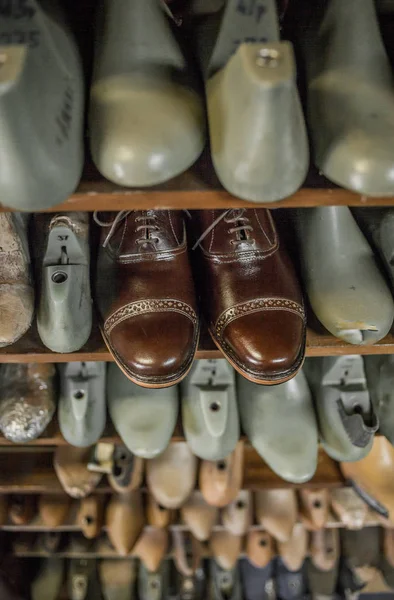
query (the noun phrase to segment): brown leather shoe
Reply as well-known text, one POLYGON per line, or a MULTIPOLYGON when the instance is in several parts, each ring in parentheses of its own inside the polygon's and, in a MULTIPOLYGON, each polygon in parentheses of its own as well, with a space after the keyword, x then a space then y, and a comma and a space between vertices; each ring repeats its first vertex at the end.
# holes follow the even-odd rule
POLYGON ((195 233, 198 238, 198 264, 199 288, 201 292, 203 313, 214 341, 235 369, 252 382, 269 385, 286 381, 295 375, 303 363, 306 331, 305 316, 301 291, 293 266, 279 238, 270 212, 265 209, 238 209, 225 211, 196 211, 194 215, 195 233))
POLYGON ((199 325, 193 279, 189 262, 185 227, 181 211, 124 211, 117 214, 108 224, 95 218, 103 227, 98 260, 97 279, 97 299, 100 315, 102 332, 106 343, 117 364, 131 381, 145 387, 159 388, 174 385, 184 377, 191 367, 198 343, 199 325))

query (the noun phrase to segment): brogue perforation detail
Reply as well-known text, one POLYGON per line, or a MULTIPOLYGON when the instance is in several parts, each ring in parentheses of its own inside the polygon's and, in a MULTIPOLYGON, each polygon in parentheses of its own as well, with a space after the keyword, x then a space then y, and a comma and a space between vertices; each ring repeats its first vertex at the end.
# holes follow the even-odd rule
POLYGON ((284 310, 295 313, 305 320, 305 314, 304 307, 298 303, 294 301, 281 298, 265 298, 263 299, 257 299, 238 304, 231 308, 224 311, 220 316, 216 323, 215 330, 217 336, 220 337, 227 325, 232 321, 247 314, 249 314, 263 310, 284 310))
POLYGON ((149 299, 147 300, 136 301, 122 307, 113 313, 106 321, 104 325, 104 332, 108 335, 114 327, 124 320, 144 314, 162 312, 177 312, 187 317, 192 321, 193 325, 197 325, 197 314, 191 306, 181 301, 173 299, 149 299))

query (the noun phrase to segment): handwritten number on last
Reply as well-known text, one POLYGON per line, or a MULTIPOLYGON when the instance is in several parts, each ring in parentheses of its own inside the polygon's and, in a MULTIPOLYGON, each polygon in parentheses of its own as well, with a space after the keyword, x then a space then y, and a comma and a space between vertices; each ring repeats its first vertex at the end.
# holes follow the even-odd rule
POLYGON ((29 4, 29 0, 0 0, 0 16, 4 18, 9 18, 17 20, 25 20, 30 19, 34 16, 35 12, 34 7, 29 4))
POLYGON ((256 22, 259 23, 266 10, 264 5, 261 1, 257 0, 238 0, 237 7, 237 12, 245 16, 253 16, 256 22))

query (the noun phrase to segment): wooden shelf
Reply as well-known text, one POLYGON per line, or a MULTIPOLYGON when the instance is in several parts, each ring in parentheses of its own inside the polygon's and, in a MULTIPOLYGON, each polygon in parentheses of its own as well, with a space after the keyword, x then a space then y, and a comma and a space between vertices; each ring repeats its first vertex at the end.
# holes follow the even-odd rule
MULTIPOLYGON (((255 203, 247 202, 233 196, 223 189, 213 169, 209 153, 205 151, 195 165, 183 174, 161 185, 142 189, 124 188, 104 179, 90 162, 86 165, 81 182, 74 194, 66 202, 43 212, 72 211, 107 211, 161 209, 223 209, 245 207, 257 208, 255 203)), ((359 206, 394 206, 394 197, 380 198, 372 198, 337 187, 318 173, 317 168, 311 167, 303 187, 290 197, 279 202, 256 205, 268 208, 288 208, 338 205, 359 206)), ((0 210, 11 210, 4 207, 0 210)))
MULTIPOLYGON (((47 493, 60 494, 65 494, 64 490, 58 480, 53 465, 53 448, 49 449, 38 447, 28 447, 15 445, 12 449, 8 448, 0 448, 0 494, 21 494, 25 495, 30 494, 43 494, 47 493)), ((98 494, 104 494, 111 493, 112 490, 107 482, 106 477, 103 477, 100 483, 94 491, 98 494)))
MULTIPOLYGON (((124 560, 126 558, 132 559, 135 556, 132 551, 127 557, 120 556, 111 546, 105 533, 89 543, 88 548, 84 550, 75 550, 67 537, 61 542, 60 549, 50 554, 49 556, 68 559, 102 559, 107 558, 124 560)), ((48 553, 40 547, 39 537, 35 537, 34 533, 26 529, 23 531, 19 530, 19 534, 13 541, 12 546, 12 554, 21 558, 48 558, 48 553)), ((187 527, 180 525, 168 526, 169 534, 169 550, 165 557, 169 559, 173 558, 173 554, 171 551, 171 533, 177 531, 190 531, 187 527)), ((341 523, 334 519, 328 521, 324 528, 328 529, 340 529, 344 527, 341 523)), ((373 527, 382 526, 381 521, 371 516, 364 525, 363 527, 373 527)), ((208 558, 210 555, 209 547, 205 544, 202 549, 203 553, 203 558, 208 558)), ((249 530, 260 531, 264 531, 263 527, 257 526, 251 526, 249 530)), ((212 531, 221 531, 225 529, 221 526, 215 526, 212 531)), ((244 550, 239 556, 239 558, 246 556, 244 550)), ((8 529, 15 534, 18 530, 14 530, 8 529)), ((81 534, 76 533, 77 537, 81 534)))
MULTIPOLYGON (((16 446, 12 448, 0 448, 0 494, 65 494, 58 480, 53 467, 53 448, 47 449, 40 447, 20 447, 16 446)), ((283 480, 271 470, 251 446, 245 443, 243 489, 255 490, 262 489, 280 489, 293 487, 297 488, 302 487, 314 489, 339 487, 346 484, 337 463, 333 460, 320 447, 317 470, 313 478, 307 483, 300 485, 292 484, 283 480)), ((108 486, 106 475, 102 479, 94 493, 105 494, 112 493, 112 489, 108 486)))
MULTIPOLYGON (((83 539, 81 536, 80 529, 72 524, 51 529, 38 527, 33 524, 24 526, 3 526, 1 530, 17 534, 13 541, 13 554, 22 557, 45 557, 49 554, 41 547, 39 533, 48 531, 55 532, 62 532, 66 534, 61 537, 59 549, 50 555, 66 558, 120 558, 111 545, 105 533, 107 527, 103 527, 102 532, 98 538, 91 541, 84 540, 87 547, 83 549, 83 539), (82 541, 82 548, 76 549, 72 541, 76 538, 82 541)), ((166 558, 171 558, 171 534, 176 531, 189 532, 188 526, 181 524, 174 524, 167 527, 169 534, 169 551, 166 558)), ((370 510, 363 527, 382 526, 382 521, 370 510)), ((341 529, 345 526, 331 513, 325 527, 327 529, 341 529)), ((263 527, 259 525, 251 525, 248 531, 264 531, 263 527)), ((213 532, 220 532, 226 529, 220 524, 213 526, 213 532)), ((209 557, 209 550, 205 545, 204 552, 209 557)), ((144 528, 149 530, 149 525, 144 528)), ((132 552, 129 557, 133 556, 132 552)))
MULTIPOLYGON (((40 437, 31 441, 26 444, 17 444, 9 440, 0 434, 0 453, 2 448, 9 449, 25 449, 38 448, 38 453, 40 447, 50 449, 60 446, 70 446, 63 436, 60 430, 56 415, 55 415, 48 427, 40 437)), ((103 434, 99 441, 102 443, 115 444, 124 444, 116 431, 108 417, 106 426, 103 434)), ((172 438, 172 442, 185 441, 181 423, 181 416, 179 412, 179 418, 174 430, 172 438)))
MULTIPOLYGON (((114 360, 102 340, 101 334, 97 327, 93 328, 92 334, 88 342, 80 351, 68 354, 58 354, 52 352, 41 343, 34 326, 24 337, 14 344, 0 349, 0 363, 25 363, 29 362, 48 363, 61 363, 73 361, 101 361, 110 362, 114 360)), ((377 344, 370 346, 358 346, 349 344, 338 339, 323 330, 317 331, 309 327, 307 333, 307 339, 306 356, 313 357, 346 355, 353 354, 363 355, 376 354, 394 354, 394 333, 389 334, 377 344)), ((205 330, 201 333, 199 348, 196 355, 196 359, 210 359, 223 357, 214 344, 208 332, 205 330)))

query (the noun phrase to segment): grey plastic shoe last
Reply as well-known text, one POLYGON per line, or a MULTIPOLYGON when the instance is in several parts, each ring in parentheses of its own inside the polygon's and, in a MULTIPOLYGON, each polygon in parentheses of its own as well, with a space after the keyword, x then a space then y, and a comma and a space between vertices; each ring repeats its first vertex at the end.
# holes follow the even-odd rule
MULTIPOLYGON (((313 25, 309 36, 303 28, 302 34, 308 75, 308 89, 309 123, 314 147, 316 164, 329 179, 336 183, 359 193, 374 196, 391 196, 394 192, 394 91, 392 71, 380 33, 374 0, 330 0, 320 5, 326 7, 320 26, 313 25)), ((315 11, 318 15, 318 6, 315 11)))
POLYGON ((94 559, 79 559, 75 558, 70 560, 69 564, 68 579, 67 584, 69 599, 72 600, 87 600, 88 594, 89 583, 94 571, 95 563, 94 559))
POLYGON ((256 3, 248 10, 241 10, 238 0, 228 0, 223 11, 205 18, 198 36, 199 55, 205 80, 212 158, 216 172, 223 186, 231 193, 243 199, 256 202, 272 202, 288 196, 295 192, 303 182, 309 165, 309 155, 305 124, 296 83, 296 68, 292 44, 279 41, 279 26, 275 0, 267 0, 263 5, 256 3))
POLYGON ((314 313, 327 330, 337 337, 356 345, 376 343, 388 333, 392 325, 394 316, 394 305, 391 293, 378 265, 372 250, 356 223, 348 207, 331 206, 296 210, 295 223, 303 280, 314 313))
POLYGON ((60 367, 60 388, 58 417, 61 433, 69 444, 79 447, 86 447, 94 445, 99 439, 104 431, 106 420, 106 388, 105 383, 106 363, 98 362, 72 362, 60 367))
POLYGON ((99 566, 99 571, 102 593, 105 600, 135 600, 135 593, 134 586, 136 578, 136 561, 132 559, 105 559, 100 561, 99 566))
POLYGON ((312 600, 334 600, 338 577, 340 553, 339 532, 335 529, 321 529, 310 534, 310 554, 306 566, 308 583, 308 587, 312 600))
POLYGON ((124 443, 131 452, 137 456, 149 459, 153 458, 164 452, 170 441, 176 423, 178 412, 178 387, 172 387, 160 389, 151 389, 140 387, 129 380, 113 362, 108 368, 107 385, 108 408, 113 423, 124 443))
POLYGON ((76 213, 70 213, 56 214, 48 224, 48 232, 44 233, 47 237, 43 256, 39 258, 40 262, 37 266, 39 280, 41 284, 37 314, 37 326, 40 337, 44 344, 54 352, 70 353, 79 350, 87 341, 90 335, 92 326, 92 304, 90 283, 89 214, 80 212, 76 213))
POLYGON ((210 589, 209 600, 243 600, 240 574, 238 564, 232 570, 225 570, 212 558, 209 563, 209 577, 210 581, 209 585, 210 589))
POLYGON ((193 368, 181 385, 182 421, 186 439, 191 449, 196 456, 206 460, 222 460, 232 453, 239 438, 239 423, 238 410, 235 387, 235 373, 233 369, 225 359, 209 360, 196 360, 193 368))
POLYGON ((390 208, 374 208, 363 209, 352 209, 352 213, 361 229, 374 250, 377 251, 383 263, 391 282, 391 288, 394 289, 394 209, 390 208))
POLYGON ((374 436, 379 424, 367 387, 362 357, 357 355, 330 357, 307 359, 304 365, 304 370, 313 391, 321 436, 321 442, 325 450, 334 460, 348 462, 358 461, 367 455, 372 447, 374 436))
POLYGON ((373 405, 379 420, 379 432, 384 435, 393 446, 394 444, 394 355, 385 355, 371 356, 364 356, 364 364, 366 375, 368 388, 373 405))
POLYGON ((161 4, 158 0, 106 0, 98 33, 95 68, 91 93, 90 116, 91 150, 95 164, 104 176, 120 185, 133 186, 149 186, 163 182, 181 173, 194 163, 203 149, 205 138, 203 104, 190 77, 190 69, 175 38, 161 4))
POLYGON ((84 106, 84 86, 80 61, 75 41, 66 26, 57 2, 46 0, 28 0, 22 3, 11 3, 6 6, 0 17, 0 161, 2 166, 0 176, 0 191, 2 203, 14 209, 32 211, 51 207, 64 201, 75 189, 80 179, 83 163, 83 136, 82 129, 84 106))
POLYGON ((274 471, 285 480, 295 483, 302 483, 309 480, 314 474, 317 466, 318 448, 318 430, 312 398, 304 373, 300 371, 294 378, 287 382, 276 386, 263 386, 252 383, 242 377, 237 378, 238 397, 242 428, 253 446, 270 467, 274 471))
POLYGON ((292 535, 288 542, 278 544, 279 548, 279 555, 277 559, 275 571, 277 591, 277 596, 283 600, 300 600, 304 598, 307 592, 306 565, 305 561, 307 553, 308 535, 302 524, 298 523, 294 527, 292 535))
POLYGON ((155 572, 152 572, 148 570, 142 561, 140 563, 138 577, 138 591, 140 600, 166 600, 169 596, 170 572, 170 564, 168 560, 164 560, 161 564, 159 569, 155 572))
POLYGON ((37 574, 31 585, 31 600, 58 600, 63 582, 65 570, 64 559, 56 558, 49 558, 41 559, 40 566, 37 574))
POLYGON ((265 567, 257 567, 245 557, 240 562, 242 581, 242 585, 244 596, 244 600, 276 600, 276 595, 274 579, 274 560, 270 561, 265 567))

